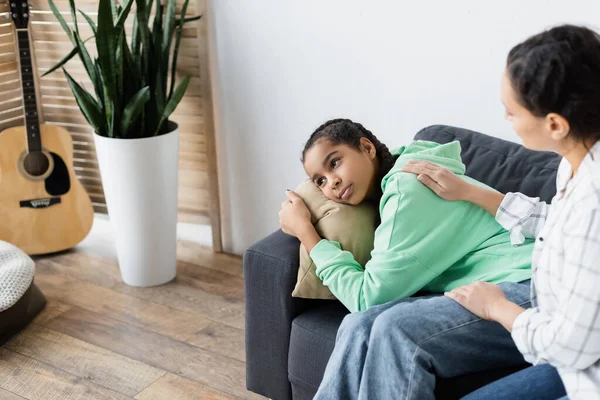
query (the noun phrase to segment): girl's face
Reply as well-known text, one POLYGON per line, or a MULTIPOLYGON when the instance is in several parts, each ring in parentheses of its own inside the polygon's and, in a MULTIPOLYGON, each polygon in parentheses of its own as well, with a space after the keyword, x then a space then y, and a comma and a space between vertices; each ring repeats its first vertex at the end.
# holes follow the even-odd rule
POLYGON ((502 101, 505 107, 505 118, 512 123, 512 126, 517 135, 521 138, 525 147, 533 150, 542 151, 556 151, 562 147, 560 141, 568 134, 569 126, 565 119, 560 115, 552 113, 544 117, 537 117, 528 110, 519 102, 517 94, 513 88, 512 84, 507 72, 505 71, 502 78, 501 91, 502 101))
POLYGON ((354 205, 361 203, 373 190, 376 173, 378 166, 376 155, 376 150, 372 143, 366 138, 361 138, 361 147, 359 151, 345 144, 332 145, 328 139, 324 138, 317 141, 305 154, 304 167, 306 172, 311 179, 328 198, 336 202, 354 205))

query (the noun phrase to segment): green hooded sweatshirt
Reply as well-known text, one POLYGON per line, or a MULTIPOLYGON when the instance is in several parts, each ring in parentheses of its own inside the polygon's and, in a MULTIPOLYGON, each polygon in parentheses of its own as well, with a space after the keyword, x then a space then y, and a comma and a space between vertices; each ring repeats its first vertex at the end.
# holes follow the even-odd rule
POLYGON ((381 223, 375 231, 374 248, 364 270, 350 252, 343 251, 338 243, 323 239, 309 253, 316 266, 316 274, 338 299, 352 312, 365 310, 373 306, 408 297, 422 290, 430 292, 444 292, 477 281, 482 281, 494 283, 523 281, 531 278, 531 261, 534 241, 530 240, 518 247, 512 247, 509 233, 486 210, 467 202, 450 202, 442 199, 420 182, 414 174, 402 172, 403 165, 411 160, 426 160, 447 168, 469 182, 481 186, 488 187, 464 175, 466 169, 461 160, 461 149, 459 141, 441 145, 426 141, 416 141, 391 153, 400 157, 381 183, 383 193, 379 207, 381 223))

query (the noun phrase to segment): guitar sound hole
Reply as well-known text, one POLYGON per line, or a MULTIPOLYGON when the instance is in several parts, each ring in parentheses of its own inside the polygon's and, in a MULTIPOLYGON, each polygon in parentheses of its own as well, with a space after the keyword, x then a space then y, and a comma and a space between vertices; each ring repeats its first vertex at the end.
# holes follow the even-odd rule
POLYGON ((40 176, 46 173, 49 167, 49 161, 45 154, 41 152, 30 152, 25 156, 24 161, 24 168, 27 173, 35 177, 40 176))

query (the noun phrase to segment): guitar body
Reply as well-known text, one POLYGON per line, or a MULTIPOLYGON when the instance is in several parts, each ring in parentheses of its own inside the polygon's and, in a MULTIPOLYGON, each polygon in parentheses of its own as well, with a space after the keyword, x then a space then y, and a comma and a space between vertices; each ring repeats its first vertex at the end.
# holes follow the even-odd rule
POLYGON ((84 239, 91 229, 94 213, 90 198, 75 174, 73 168, 73 148, 71 136, 64 128, 48 125, 39 125, 41 140, 43 144, 42 151, 48 161, 43 173, 31 175, 25 166, 28 150, 27 134, 24 127, 10 128, 0 133, 0 239, 16 246, 31 255, 55 252, 71 248, 84 239))

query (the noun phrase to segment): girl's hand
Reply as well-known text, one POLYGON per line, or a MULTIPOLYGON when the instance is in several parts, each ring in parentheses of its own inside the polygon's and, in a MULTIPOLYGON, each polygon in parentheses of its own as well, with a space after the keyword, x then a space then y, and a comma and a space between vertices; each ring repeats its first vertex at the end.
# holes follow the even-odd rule
POLYGON ((281 227, 284 233, 300 238, 300 235, 305 232, 309 226, 312 227, 311 220, 311 216, 310 212, 301 198, 294 191, 287 191, 288 200, 282 203, 281 210, 279 213, 281 227))
POLYGON ((455 289, 444 294, 451 298, 479 317, 488 320, 495 321, 498 315, 498 311, 502 304, 508 302, 502 290, 496 285, 490 283, 478 281, 455 289))
POLYGON ((419 181, 425 185, 443 199, 450 201, 466 200, 471 185, 446 168, 442 167, 430 162, 424 161, 410 161, 403 166, 403 171, 418 175, 419 181))

